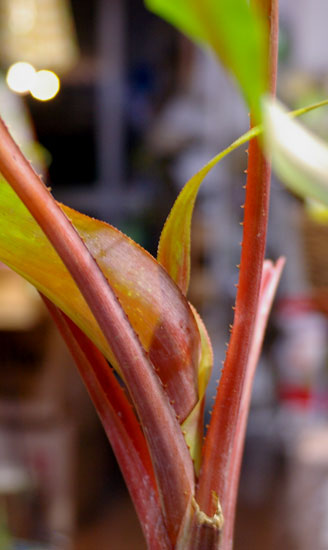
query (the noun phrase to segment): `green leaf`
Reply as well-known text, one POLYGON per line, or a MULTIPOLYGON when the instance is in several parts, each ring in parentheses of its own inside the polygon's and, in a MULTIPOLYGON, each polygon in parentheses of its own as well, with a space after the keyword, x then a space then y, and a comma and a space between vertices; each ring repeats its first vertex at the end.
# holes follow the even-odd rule
POLYGON ((145 0, 146 7, 169 21, 190 38, 199 43, 210 46, 227 69, 233 73, 240 85, 247 102, 258 121, 260 120, 260 100, 262 95, 267 89, 267 75, 266 71, 267 51, 266 24, 256 11, 252 8, 247 0, 145 0))
POLYGON ((288 188, 301 197, 314 199, 327 206, 328 202, 328 145, 308 130, 298 122, 289 117, 287 112, 283 106, 270 98, 267 98, 264 104, 264 117, 265 141, 268 153, 272 155, 272 164, 280 179, 288 188))
POLYGON ((190 276, 190 264, 191 222, 196 198, 201 184, 206 176, 215 165, 232 151, 257 135, 261 132, 261 127, 255 127, 239 138, 212 159, 187 182, 178 196, 164 225, 161 235, 158 248, 157 260, 167 271, 185 295, 187 294, 190 276))
MULTIPOLYGON (((62 208, 75 227, 93 256, 109 281, 143 346, 147 352, 164 385, 177 413, 183 421, 198 401, 198 365, 200 353, 200 337, 194 316, 186 300, 162 267, 149 254, 130 239, 114 228, 107 224, 83 215, 67 207, 62 208)), ((0 260, 26 278, 73 320, 89 337, 117 369, 113 355, 91 312, 71 276, 55 251, 34 219, 7 183, 2 179, 0 183, 0 260)))

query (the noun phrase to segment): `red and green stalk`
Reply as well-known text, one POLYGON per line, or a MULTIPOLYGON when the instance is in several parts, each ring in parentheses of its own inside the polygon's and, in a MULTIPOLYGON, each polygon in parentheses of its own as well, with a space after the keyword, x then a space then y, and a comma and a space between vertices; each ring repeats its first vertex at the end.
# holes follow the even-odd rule
MULTIPOLYGON (((249 143, 248 165, 244 213, 243 236, 239 279, 232 332, 212 414, 211 421, 204 446, 202 467, 199 479, 196 497, 199 506, 207 515, 212 516, 215 512, 215 500, 212 495, 218 495, 223 512, 224 522, 221 546, 222 550, 231 550, 233 529, 241 455, 245 433, 245 422, 240 421, 245 404, 243 398, 248 386, 248 368, 251 346, 256 324, 266 240, 269 206, 270 180, 270 165, 263 155, 260 144, 256 138, 249 143)), ((253 0, 256 4, 260 4, 268 19, 270 41, 268 67, 270 92, 274 95, 277 70, 278 18, 278 0, 253 0)))

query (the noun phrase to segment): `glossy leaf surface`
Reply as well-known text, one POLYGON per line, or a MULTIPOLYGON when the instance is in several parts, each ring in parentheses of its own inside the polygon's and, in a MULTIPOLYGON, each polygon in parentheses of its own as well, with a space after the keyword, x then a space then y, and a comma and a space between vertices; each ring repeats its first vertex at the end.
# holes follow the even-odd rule
POLYGON ((209 45, 227 68, 232 72, 237 79, 248 103, 258 119, 260 119, 260 98, 266 90, 266 73, 265 66, 267 53, 266 29, 263 21, 257 13, 250 6, 248 0, 145 0, 146 6, 151 10, 166 19, 193 40, 199 43, 209 45))
MULTIPOLYGON (((200 338, 196 322, 188 304, 168 275, 149 254, 127 237, 111 226, 85 216, 66 207, 62 208, 75 227, 111 284, 122 306, 167 389, 169 397, 182 421, 194 407, 198 399, 197 374, 200 349, 200 338)), ((90 338, 104 354, 111 363, 116 366, 111 352, 94 318, 67 270, 35 221, 7 183, 1 179, 0 188, 0 260, 25 277, 72 319, 90 338)))

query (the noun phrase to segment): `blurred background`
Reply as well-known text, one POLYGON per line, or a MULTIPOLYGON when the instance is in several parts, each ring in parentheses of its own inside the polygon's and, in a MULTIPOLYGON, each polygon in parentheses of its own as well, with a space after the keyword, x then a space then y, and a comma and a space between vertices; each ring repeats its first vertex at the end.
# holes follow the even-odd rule
MULTIPOLYGON (((146 11, 141 0, 0 0, 0 113, 37 170, 50 185, 56 198, 75 208, 116 225, 155 255, 162 225, 181 187, 196 170, 248 128, 248 114, 237 90, 209 53, 199 50, 167 24, 146 11)), ((145 550, 143 538, 114 458, 92 406, 68 354, 34 289, 2 265, 0 269, 0 550, 145 550)), ((271 212, 267 256, 273 260, 285 254, 287 262, 271 318, 255 383, 240 490, 236 530, 235 550, 308 550, 328 549, 328 299, 327 220, 312 216, 301 201, 285 191, 273 177, 271 212)), ((202 314, 212 339, 215 355, 215 367, 209 391, 208 411, 214 395, 232 314, 238 270, 246 161, 245 148, 240 148, 208 175, 197 204, 193 226, 192 265, 190 300, 202 314)), ((279 96, 291 109, 328 97, 327 31, 328 5, 326 0, 281 0, 279 96)), ((306 116, 307 125, 324 138, 328 138, 328 111, 320 110, 306 116)))

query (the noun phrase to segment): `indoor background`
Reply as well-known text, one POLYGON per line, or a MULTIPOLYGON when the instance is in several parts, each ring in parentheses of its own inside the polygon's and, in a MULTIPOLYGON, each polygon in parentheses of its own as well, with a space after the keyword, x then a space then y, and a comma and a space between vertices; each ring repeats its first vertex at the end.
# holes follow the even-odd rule
MULTIPOLYGON (((58 201, 113 224, 154 254, 164 221, 181 187, 202 165, 248 129, 248 114, 235 86, 208 52, 199 50, 167 24, 146 11, 141 0, 0 0, 0 114, 58 201)), ((143 550, 146 546, 110 447, 70 357, 42 305, 37 293, 16 275, 1 265, 0 280, 0 550, 143 550)), ((287 262, 271 317, 254 388, 237 515, 235 550, 326 550, 328 546, 328 317, 328 261, 326 257, 328 225, 311 219, 302 202, 283 189, 274 177, 267 255, 271 260, 285 254, 287 262)), ((208 412, 214 394, 231 322, 238 271, 246 161, 245 148, 240 148, 209 174, 200 193, 193 225, 191 288, 189 298, 203 316, 212 339, 215 355, 215 368, 209 391, 208 412)), ((326 0, 281 0, 278 96, 292 109, 328 97, 327 29, 328 5, 326 0)), ((307 114, 306 123, 324 138, 328 139, 328 110, 307 114)))

